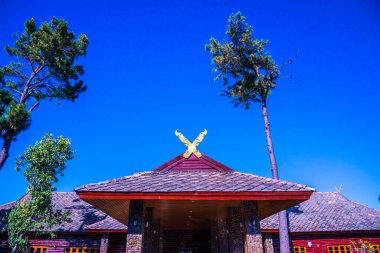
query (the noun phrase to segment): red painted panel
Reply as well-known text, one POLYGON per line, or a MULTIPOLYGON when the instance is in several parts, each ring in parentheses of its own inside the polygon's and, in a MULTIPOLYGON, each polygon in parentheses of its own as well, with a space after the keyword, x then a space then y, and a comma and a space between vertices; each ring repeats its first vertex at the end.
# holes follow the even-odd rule
POLYGON ((303 246, 307 248, 307 253, 328 253, 328 246, 339 245, 351 245, 352 242, 357 242, 361 239, 367 241, 372 244, 380 244, 380 238, 359 237, 352 237, 348 238, 339 238, 321 239, 299 240, 294 240, 292 241, 294 246, 303 246), (308 247, 308 242, 312 243, 312 247, 308 247))
POLYGON ((31 239, 30 241, 30 245, 33 246, 47 246, 49 247, 48 252, 51 253, 63 253, 66 246, 67 247, 100 247, 100 235, 95 235, 81 236, 77 235, 79 236, 59 236, 55 239, 45 238, 31 239))
MULTIPOLYGON (((30 246, 48 246, 48 253, 64 253, 64 248, 69 246, 76 247, 74 246, 83 247, 100 247, 100 234, 95 235, 64 235, 62 236, 58 235, 58 237, 54 239, 49 238, 51 237, 32 238, 30 241, 30 246)), ((0 252, 3 253, 8 252, 8 246, 6 237, 5 238, 0 239, 0 252), (6 247, 1 247, 2 244, 6 247)))
MULTIPOLYGON (((368 233, 349 233, 335 232, 337 233, 315 234, 307 234, 295 236, 291 236, 292 246, 302 246, 306 248, 306 253, 328 253, 328 246, 341 245, 350 245, 354 242, 358 242, 359 240, 363 240, 375 245, 380 245, 380 234, 368 233), (311 243, 311 247, 308 246, 309 241, 311 243)), ((275 252, 279 252, 279 246, 278 233, 274 237, 274 242, 275 252)))
POLYGON ((227 172, 232 172, 233 170, 228 167, 205 155, 203 155, 199 158, 192 154, 189 158, 184 158, 181 154, 173 159, 155 169, 154 171, 200 171, 198 170, 207 171, 211 171, 216 172, 214 171, 227 172))

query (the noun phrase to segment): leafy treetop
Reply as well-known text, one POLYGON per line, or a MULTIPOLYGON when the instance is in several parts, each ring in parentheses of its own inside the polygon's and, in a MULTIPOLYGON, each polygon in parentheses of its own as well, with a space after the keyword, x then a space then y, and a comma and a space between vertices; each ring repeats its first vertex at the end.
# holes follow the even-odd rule
POLYGON ((35 235, 49 235, 54 238, 55 236, 51 229, 52 228, 70 220, 68 217, 69 212, 64 212, 55 209, 52 200, 52 194, 55 189, 54 184, 58 182, 58 176, 63 176, 63 172, 66 166, 67 161, 73 159, 74 152, 71 148, 71 144, 69 140, 61 136, 56 139, 51 135, 45 135, 41 141, 37 142, 34 146, 30 147, 16 159, 16 171, 23 170, 28 183, 27 190, 28 194, 24 196, 10 212, 7 216, 5 230, 7 231, 10 244, 13 252, 27 252, 28 248, 29 232, 33 231, 35 235))
POLYGON ((12 62, 7 66, 3 67, 1 73, 3 88, 7 88, 10 92, 19 97, 21 103, 26 102, 29 98, 33 98, 38 101, 45 99, 60 99, 75 100, 86 88, 82 80, 79 79, 80 75, 84 74, 83 66, 75 64, 75 60, 80 56, 85 56, 87 51, 88 41, 86 35, 80 35, 76 41, 74 33, 69 31, 67 22, 62 19, 53 18, 49 23, 45 22, 37 29, 34 19, 25 21, 25 31, 19 36, 15 35, 16 40, 14 47, 8 46, 6 48, 7 53, 11 56, 16 56, 18 60, 21 58, 26 61, 28 65, 17 62, 12 62), (29 92, 23 93, 24 88, 27 88, 29 92))
POLYGON ((14 36, 16 40, 14 46, 6 46, 6 52, 16 60, 0 68, 0 137, 3 141, 3 145, 0 152, 0 170, 10 154, 8 154, 12 141, 14 141, 19 133, 27 129, 31 123, 31 113, 43 100, 52 100, 58 103, 62 100, 74 101, 87 87, 79 77, 84 74, 84 67, 75 63, 79 57, 86 55, 89 42, 86 36, 82 34, 76 38, 73 32, 69 31, 67 22, 62 19, 52 18, 50 22, 44 22, 37 28, 35 21, 32 19, 25 21, 25 28, 22 34, 14 36))
POLYGON ((252 102, 259 102, 264 103, 271 90, 275 88, 277 79, 279 78, 280 72, 279 68, 272 58, 268 51, 264 47, 270 42, 267 40, 254 39, 252 27, 245 22, 245 17, 239 12, 230 15, 226 34, 229 40, 221 42, 214 38, 210 38, 210 43, 206 45, 206 50, 211 52, 213 56, 212 64, 215 64, 214 72, 219 72, 215 79, 216 80, 222 79, 223 84, 226 88, 222 93, 222 95, 229 97, 235 106, 241 106, 246 109, 249 109, 252 102))

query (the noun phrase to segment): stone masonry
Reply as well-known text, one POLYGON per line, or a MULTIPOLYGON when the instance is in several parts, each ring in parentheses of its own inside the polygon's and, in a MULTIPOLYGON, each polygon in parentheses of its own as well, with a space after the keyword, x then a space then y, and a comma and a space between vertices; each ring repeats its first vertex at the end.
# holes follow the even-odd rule
POLYGON ((260 221, 258 213, 258 208, 257 201, 242 201, 243 218, 244 222, 245 246, 245 253, 263 253, 263 248, 261 232, 260 225, 260 221))
POLYGON ((265 253, 274 253, 274 248, 272 234, 270 234, 266 233, 264 238, 264 243, 265 253))
POLYGON ((144 225, 143 227, 144 205, 144 201, 142 200, 130 200, 130 205, 128 223, 128 232, 126 242, 126 253, 142 253, 143 247, 142 249, 143 243, 143 233, 144 225))
POLYGON ((228 210, 229 239, 230 253, 243 253, 243 247, 242 232, 242 228, 240 227, 241 217, 241 208, 239 207, 230 207, 228 210))

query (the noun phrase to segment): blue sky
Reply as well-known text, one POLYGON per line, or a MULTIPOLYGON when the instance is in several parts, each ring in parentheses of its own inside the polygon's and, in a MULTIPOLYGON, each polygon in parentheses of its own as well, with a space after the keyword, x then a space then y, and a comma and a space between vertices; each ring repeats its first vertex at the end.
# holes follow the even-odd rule
MULTIPOLYGON (((185 147, 174 134, 176 128, 191 140, 206 127, 209 133, 199 147, 200 151, 236 170, 270 177, 269 161, 266 148, 264 131, 259 104, 248 111, 233 107, 227 98, 220 97, 221 84, 213 81, 215 75, 211 70, 211 55, 203 49, 210 37, 223 38, 229 14, 240 10, 253 27, 257 37, 272 41, 268 48, 277 62, 281 63, 297 54, 296 62, 288 68, 269 100, 269 114, 281 179, 302 183, 322 191, 333 191, 342 184, 343 194, 354 201, 379 209, 377 197, 380 192, 379 148, 380 110, 380 77, 378 73, 380 54, 380 4, 377 0, 347 1, 259 1, 255 0, 245 1, 63 1, 12 1, 0 0, 0 48, 13 43, 12 33, 23 30, 24 21, 32 17, 39 23, 55 16, 67 20, 71 30, 78 34, 85 33, 90 41, 88 56, 81 60, 86 72, 84 79, 89 89, 74 103, 65 102, 58 106, 53 103, 46 103, 35 109, 31 128, 21 134, 11 150, 11 156, 0 174, 0 204, 14 200, 25 192, 25 181, 22 174, 14 171, 14 158, 46 133, 70 137, 77 152, 75 160, 71 161, 57 188, 61 191, 70 191, 84 184, 115 178, 138 172, 151 170, 184 151, 185 147)), ((0 51, 0 64, 4 66, 9 60, 4 51, 0 51)))

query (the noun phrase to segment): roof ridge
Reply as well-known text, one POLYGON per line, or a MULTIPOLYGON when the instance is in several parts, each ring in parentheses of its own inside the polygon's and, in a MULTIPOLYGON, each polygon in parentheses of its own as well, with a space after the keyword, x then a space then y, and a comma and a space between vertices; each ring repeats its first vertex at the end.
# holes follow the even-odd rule
POLYGON ((235 172, 236 171, 208 171, 200 169, 199 170, 195 169, 191 170, 176 170, 170 171, 172 170, 164 171, 150 171, 152 175, 153 174, 167 174, 171 173, 175 174, 184 173, 188 173, 190 174, 194 172, 195 170, 198 173, 212 173, 223 174, 227 174, 235 172))
POLYGON ((317 193, 325 194, 329 193, 336 194, 341 194, 342 196, 344 195, 336 191, 320 191, 317 193))
POLYGON ((344 200, 348 202, 356 205, 362 207, 370 209, 376 212, 380 212, 380 210, 377 209, 372 207, 367 206, 358 202, 354 201, 350 199, 340 192, 316 192, 314 193, 323 194, 334 194, 338 195, 344 199, 344 200))
POLYGON ((0 210, 7 208, 8 206, 11 207, 16 204, 17 204, 17 200, 15 201, 13 201, 5 203, 0 205, 0 210))
POLYGON ((357 206, 363 207, 371 210, 377 212, 379 212, 379 217, 380 215, 380 210, 376 209, 372 207, 367 206, 351 200, 344 196, 343 194, 339 193, 341 195, 348 201, 351 203, 356 205, 357 206))

